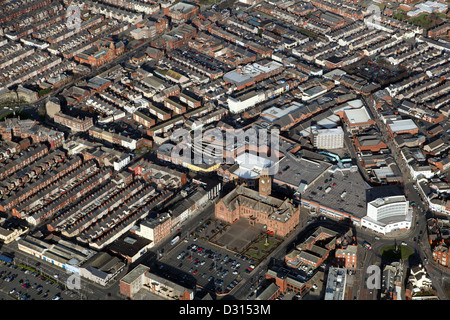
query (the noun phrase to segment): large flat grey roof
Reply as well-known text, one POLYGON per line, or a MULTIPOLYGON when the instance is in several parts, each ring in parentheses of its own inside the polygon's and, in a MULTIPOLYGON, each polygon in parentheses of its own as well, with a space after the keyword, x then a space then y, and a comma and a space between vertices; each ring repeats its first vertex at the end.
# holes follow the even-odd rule
POLYGON ((253 79, 254 78, 249 75, 243 74, 235 70, 225 74, 223 77, 224 80, 230 83, 232 83, 238 86, 243 85, 252 81, 253 79))
POLYGON ((129 284, 133 283, 135 280, 151 268, 141 264, 137 266, 120 280, 123 282, 129 284))
POLYGON ((393 132, 404 131, 408 131, 418 129, 417 125, 416 125, 412 119, 404 119, 400 120, 396 120, 391 123, 388 124, 389 126, 393 132))
POLYGON ((331 168, 331 164, 323 162, 316 160, 311 160, 304 158, 296 158, 296 156, 289 154, 279 161, 279 172, 275 174, 273 178, 275 183, 281 184, 285 184, 293 188, 298 188, 302 182, 307 186, 312 183, 329 169, 331 168))
POLYGON ((307 200, 340 212, 348 214, 360 219, 366 215, 366 190, 370 188, 357 169, 355 170, 345 169, 343 170, 337 169, 337 166, 332 166, 337 170, 328 170, 321 178, 316 180, 314 184, 310 185, 302 195, 302 199, 307 200), (330 188, 327 193, 326 191, 329 186, 330 188), (336 186, 332 186, 335 182, 336 186), (317 189, 321 186, 321 190, 317 189), (340 196, 345 193, 345 196, 340 196))

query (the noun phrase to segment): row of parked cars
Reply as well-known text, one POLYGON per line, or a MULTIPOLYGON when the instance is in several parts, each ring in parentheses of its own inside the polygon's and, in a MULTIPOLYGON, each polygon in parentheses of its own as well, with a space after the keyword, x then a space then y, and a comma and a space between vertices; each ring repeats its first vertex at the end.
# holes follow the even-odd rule
MULTIPOLYGON (((217 276, 226 276, 230 270, 219 267, 219 265, 226 267, 227 266, 234 271, 231 272, 236 275, 239 274, 239 269, 241 264, 238 260, 233 259, 226 255, 222 258, 222 254, 218 253, 217 255, 214 251, 205 249, 196 245, 197 244, 192 244, 186 248, 188 252, 196 253, 199 257, 204 257, 213 261, 209 270, 210 272, 214 269, 218 272, 217 276)), ((193 258, 192 254, 188 254, 184 251, 177 256, 178 259, 182 259, 186 256, 188 256, 188 260, 194 259, 193 258)), ((194 265, 196 266, 205 264, 205 260, 201 260, 195 257, 194 261, 194 265)), ((255 266, 251 264, 246 271, 249 272, 254 269, 255 266)))
POLYGON ((227 293, 235 287, 239 281, 237 279, 226 281, 225 277, 231 274, 238 276, 244 256, 240 256, 236 255, 236 258, 225 253, 221 253, 211 249, 204 248, 201 244, 196 243, 192 243, 177 255, 177 259, 181 260, 178 266, 180 269, 184 263, 190 265, 189 273, 207 279, 208 283, 214 285, 217 293, 227 293), (204 266, 207 262, 209 266, 204 266))
MULTIPOLYGON (((26 279, 25 280, 21 279, 20 278, 19 283, 20 284, 22 289, 17 290, 14 288, 8 293, 16 298, 22 300, 27 300, 31 297, 30 296, 26 291, 30 289, 35 289, 36 291, 36 295, 40 296, 44 299, 48 297, 50 291, 49 289, 45 291, 43 285, 36 283, 31 284, 30 280, 26 279), (25 294, 20 290, 23 289, 25 290, 25 294)), ((60 293, 56 293, 52 300, 60 300, 61 298, 60 293)), ((46 284, 51 284, 52 282, 51 280, 47 280, 46 284)), ((45 278, 41 276, 39 280, 45 280, 45 278)), ((63 289, 62 287, 58 285, 59 290, 63 289)))
MULTIPOLYGON (((44 286, 47 285, 51 286, 55 285, 58 292, 53 296, 52 300, 62 300, 61 294, 64 287, 56 283, 52 280, 35 271, 12 264, 4 263, 10 268, 15 270, 10 271, 6 270, 0 271, 0 279, 8 282, 17 283, 18 288, 13 288, 9 290, 9 295, 20 300, 27 300, 34 296, 34 298, 40 297, 46 299, 50 294, 50 289, 45 290, 44 286), (19 273, 26 276, 19 278, 19 273), (37 279, 34 281, 29 279, 33 277, 37 279), (18 281, 13 281, 18 277, 18 281), (18 273, 14 272, 16 269, 18 273)), ((67 289, 64 293, 68 296, 74 297, 75 293, 67 289)))
POLYGON ((8 282, 10 282, 14 280, 18 275, 19 274, 13 273, 11 271, 7 273, 6 270, 4 270, 0 272, 0 278, 5 281, 8 282))

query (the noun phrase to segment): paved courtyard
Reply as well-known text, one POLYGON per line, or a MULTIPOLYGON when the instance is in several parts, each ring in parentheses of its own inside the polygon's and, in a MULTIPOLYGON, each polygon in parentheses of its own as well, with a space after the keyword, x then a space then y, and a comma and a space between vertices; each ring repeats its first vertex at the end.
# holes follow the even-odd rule
POLYGON ((220 234, 214 238, 212 242, 229 250, 240 253, 244 250, 255 240, 256 240, 261 233, 264 232, 263 227, 260 225, 253 226, 249 224, 248 220, 244 219, 238 219, 235 223, 231 225, 225 230, 220 234))

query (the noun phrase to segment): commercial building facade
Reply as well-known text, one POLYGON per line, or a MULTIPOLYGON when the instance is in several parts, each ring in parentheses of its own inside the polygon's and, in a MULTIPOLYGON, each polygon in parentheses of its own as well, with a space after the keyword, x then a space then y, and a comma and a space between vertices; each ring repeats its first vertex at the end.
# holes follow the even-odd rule
POLYGON ((338 149, 344 147, 344 130, 340 127, 335 128, 327 129, 319 129, 315 128, 312 132, 313 136, 313 144, 316 148, 328 150, 329 149, 338 149))
POLYGON ((367 204, 367 215, 361 219, 361 226, 372 230, 379 233, 384 234, 399 229, 410 229, 412 217, 409 206, 409 201, 406 200, 405 196, 390 196, 392 197, 379 198, 367 204))

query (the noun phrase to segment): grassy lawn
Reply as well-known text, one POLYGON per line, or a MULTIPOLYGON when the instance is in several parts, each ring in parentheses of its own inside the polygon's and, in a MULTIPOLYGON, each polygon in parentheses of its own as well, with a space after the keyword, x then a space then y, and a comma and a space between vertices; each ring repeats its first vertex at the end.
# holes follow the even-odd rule
POLYGON ((398 20, 403 21, 408 20, 408 16, 403 12, 398 12, 394 14, 393 17, 394 18, 398 20))
POLYGON ((388 245, 390 246, 386 246, 381 249, 381 254, 385 257, 391 259, 397 260, 402 259, 407 259, 409 256, 413 254, 413 250, 410 248, 406 246, 402 245, 398 245, 399 251, 400 252, 394 252, 395 246, 396 245, 388 245))
POLYGON ((319 36, 318 35, 311 31, 307 30, 303 28, 298 27, 298 31, 303 34, 313 39, 315 39, 319 36))
POLYGON ((51 92, 53 90, 50 88, 45 88, 47 89, 42 89, 38 91, 38 93, 39 97, 41 97, 51 92))
POLYGON ((0 121, 4 121, 6 118, 19 117, 20 115, 20 119, 28 119, 32 116, 31 115, 29 112, 25 111, 15 112, 15 114, 14 115, 14 111, 9 111, 5 113, 4 112, 1 116, 0 114, 0 121))
POLYGON ((269 236, 266 246, 266 237, 264 234, 264 236, 260 238, 248 248, 245 254, 247 257, 252 259, 256 261, 261 260, 277 247, 280 243, 280 240, 279 240, 272 236, 269 236))
POLYGON ((429 29, 435 26, 439 23, 441 19, 440 18, 437 14, 429 14, 425 13, 410 19, 407 21, 417 26, 421 27, 425 29, 429 29))
POLYGON ((446 20, 446 13, 424 13, 419 15, 415 17, 410 18, 403 10, 399 10, 393 14, 393 18, 402 21, 406 21, 412 24, 420 27, 424 29, 429 29, 441 23, 446 20))

